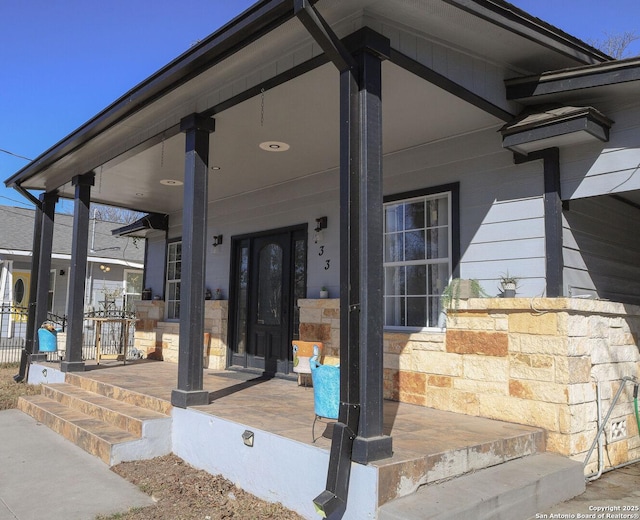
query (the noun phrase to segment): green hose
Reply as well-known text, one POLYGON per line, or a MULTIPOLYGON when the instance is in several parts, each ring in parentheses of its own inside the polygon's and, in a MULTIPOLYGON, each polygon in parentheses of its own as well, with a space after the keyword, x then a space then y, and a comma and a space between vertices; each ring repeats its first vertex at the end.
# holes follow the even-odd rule
POLYGON ((640 385, 637 382, 634 387, 634 406, 635 416, 638 428, 638 431, 640 435, 640 418, 638 410, 638 389, 640 385))

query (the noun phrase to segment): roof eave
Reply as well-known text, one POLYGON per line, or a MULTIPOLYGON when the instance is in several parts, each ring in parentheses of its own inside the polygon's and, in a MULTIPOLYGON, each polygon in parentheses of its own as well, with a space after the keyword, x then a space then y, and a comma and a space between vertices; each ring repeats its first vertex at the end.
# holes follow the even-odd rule
POLYGON ((67 154, 78 148, 110 127, 121 121, 187 81, 201 72, 236 52, 293 17, 292 0, 261 0, 242 13, 198 44, 188 50, 126 93, 87 122, 43 153, 23 168, 4 181, 7 187, 19 186, 23 182, 45 169, 67 154))
POLYGON ((616 61, 594 65, 549 72, 539 75, 510 79, 505 81, 508 100, 518 101, 550 95, 589 88, 619 84, 640 80, 640 58, 631 58, 631 59, 616 61))
POLYGON ((539 43, 555 51, 587 64, 601 63, 613 60, 612 57, 552 25, 503 0, 443 0, 448 3, 502 27, 523 37, 539 43))

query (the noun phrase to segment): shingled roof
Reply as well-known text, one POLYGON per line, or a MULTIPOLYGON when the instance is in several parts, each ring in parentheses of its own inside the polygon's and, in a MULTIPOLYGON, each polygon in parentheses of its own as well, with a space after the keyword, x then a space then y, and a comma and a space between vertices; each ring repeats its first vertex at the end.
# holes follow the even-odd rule
MULTIPOLYGON (((89 231, 89 257, 98 257, 142 264, 144 259, 144 246, 142 242, 131 238, 112 236, 112 230, 122 225, 117 223, 98 220, 90 220, 89 231)), ((6 206, 0 206, 0 252, 5 251, 28 252, 32 251, 33 229, 35 211, 30 209, 6 206)), ((53 254, 71 255, 73 215, 56 214, 54 225, 53 254)))

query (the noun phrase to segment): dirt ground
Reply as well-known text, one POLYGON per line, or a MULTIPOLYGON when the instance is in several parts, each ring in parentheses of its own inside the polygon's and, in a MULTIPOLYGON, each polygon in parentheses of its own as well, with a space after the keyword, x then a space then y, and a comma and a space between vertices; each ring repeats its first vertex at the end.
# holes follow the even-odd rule
MULTIPOLYGON (((132 510, 126 513, 105 517, 100 515, 97 520, 216 520, 223 519, 254 520, 263 519, 296 520, 303 518, 279 504, 266 502, 236 487, 229 481, 219 476, 214 476, 204 471, 195 469, 173 454, 149 460, 123 463, 114 466, 112 470, 137 486, 144 492, 153 497, 156 502, 154 506, 132 510)), ((31 395, 40 393, 39 386, 14 383, 13 376, 19 371, 15 365, 0 365, 0 409, 15 408, 19 396, 27 394, 31 395)))
POLYGON ((138 486, 141 490, 150 495, 157 501, 155 506, 131 511, 127 514, 109 518, 127 520, 164 520, 265 519, 297 520, 303 518, 279 504, 268 503, 238 488, 227 480, 219 476, 212 476, 204 471, 195 469, 173 454, 150 460, 122 463, 112 467, 113 471, 138 486))

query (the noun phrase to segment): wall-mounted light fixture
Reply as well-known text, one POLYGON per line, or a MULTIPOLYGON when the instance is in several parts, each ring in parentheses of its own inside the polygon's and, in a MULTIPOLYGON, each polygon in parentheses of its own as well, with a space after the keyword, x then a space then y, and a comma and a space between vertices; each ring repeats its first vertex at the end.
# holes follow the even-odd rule
POLYGON ((64 269, 60 269, 59 271, 59 275, 62 276, 66 275, 65 274, 65 270, 64 269))
POLYGON ((242 435, 243 444, 249 447, 253 447, 254 443, 254 432, 247 430, 245 430, 242 435))
POLYGON ((223 235, 221 234, 219 235, 217 235, 213 236, 213 244, 212 242, 213 247, 217 247, 217 246, 222 244, 223 240, 223 235))
POLYGON ((320 232, 322 230, 327 228, 327 224, 328 218, 325 216, 316 219, 316 225, 315 230, 316 232, 320 232))
POLYGON ((322 231, 327 228, 327 222, 328 220, 326 216, 324 216, 316 219, 316 225, 314 229, 314 243, 318 244, 317 243, 322 240, 323 236, 322 231))

